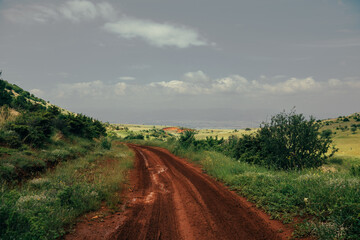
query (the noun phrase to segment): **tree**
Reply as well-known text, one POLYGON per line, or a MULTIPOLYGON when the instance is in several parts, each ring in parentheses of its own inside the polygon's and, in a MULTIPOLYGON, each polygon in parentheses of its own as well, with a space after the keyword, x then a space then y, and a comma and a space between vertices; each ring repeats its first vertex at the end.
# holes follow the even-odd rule
POLYGON ((321 134, 319 130, 320 126, 312 116, 309 120, 306 120, 303 114, 296 114, 293 109, 289 114, 283 112, 272 117, 270 123, 263 123, 256 137, 259 139, 261 152, 260 155, 267 166, 271 166, 282 169, 292 169, 314 167, 318 167, 322 165, 328 157, 332 156, 336 152, 337 148, 331 147, 332 142, 331 135, 325 134, 321 134))

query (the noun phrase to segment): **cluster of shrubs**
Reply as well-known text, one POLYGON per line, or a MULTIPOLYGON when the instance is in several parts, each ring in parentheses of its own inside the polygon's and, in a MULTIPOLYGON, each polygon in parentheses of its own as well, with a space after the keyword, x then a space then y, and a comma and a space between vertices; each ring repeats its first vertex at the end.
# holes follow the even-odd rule
POLYGON ((38 148, 43 146, 50 141, 50 138, 55 131, 59 131, 66 136, 72 135, 88 139, 97 138, 106 135, 106 130, 102 123, 94 119, 81 114, 62 113, 58 107, 54 106, 46 107, 43 100, 37 98, 25 91, 15 85, 12 85, 3 80, 0 80, 0 107, 5 106, 2 111, 8 111, 8 107, 13 108, 22 114, 13 121, 7 122, 0 130, 0 145, 15 148, 19 148, 22 144, 26 144, 32 147, 38 148), (19 95, 15 96, 14 92, 19 95))
POLYGON ((319 132, 320 124, 315 121, 312 117, 308 120, 301 114, 297 114, 293 111, 288 114, 283 112, 273 117, 270 123, 264 123, 256 133, 249 135, 243 135, 242 137, 232 136, 227 140, 214 138, 211 137, 204 140, 196 140, 194 136, 194 132, 187 131, 183 133, 177 141, 178 148, 192 148, 195 150, 213 150, 222 152, 227 155, 238 160, 254 164, 262 165, 270 168, 281 169, 299 169, 317 167, 321 166, 325 161, 335 153, 337 149, 332 146, 331 132, 319 132))

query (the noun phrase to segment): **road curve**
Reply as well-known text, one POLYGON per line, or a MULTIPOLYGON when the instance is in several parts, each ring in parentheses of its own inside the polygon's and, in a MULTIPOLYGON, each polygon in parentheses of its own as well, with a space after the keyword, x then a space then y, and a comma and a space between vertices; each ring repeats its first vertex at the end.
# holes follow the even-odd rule
POLYGON ((127 208, 123 213, 123 217, 116 230, 107 236, 108 239, 196 239, 232 239, 268 239, 286 239, 285 227, 278 222, 269 220, 264 214, 254 208, 247 202, 210 177, 202 173, 200 168, 196 167, 184 160, 173 155, 166 150, 159 148, 129 144, 136 154, 135 172, 133 178, 135 182, 132 190, 127 208))

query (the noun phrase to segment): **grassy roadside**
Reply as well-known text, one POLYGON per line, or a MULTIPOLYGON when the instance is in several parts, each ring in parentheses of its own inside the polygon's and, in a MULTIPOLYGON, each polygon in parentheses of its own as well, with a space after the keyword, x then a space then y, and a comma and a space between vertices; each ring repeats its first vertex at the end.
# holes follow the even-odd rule
POLYGON ((194 151, 190 149, 181 149, 174 144, 160 141, 134 141, 141 144, 164 147, 179 156, 202 165, 205 172, 227 185, 268 213, 275 219, 279 219, 286 223, 292 222, 294 218, 305 219, 297 224, 294 237, 316 236, 320 239, 357 239, 360 234, 360 177, 345 168, 341 171, 333 172, 328 169, 335 165, 342 165, 337 160, 320 169, 315 169, 296 171, 284 171, 272 170, 242 162, 236 161, 218 152, 204 151, 194 151))
POLYGON ((124 145, 115 143, 110 150, 105 149, 99 142, 91 152, 73 160, 69 161, 60 162, 55 169, 46 172, 31 180, 25 182, 21 185, 10 186, 5 184, 0 186, 0 239, 55 239, 61 236, 65 233, 65 229, 70 226, 75 222, 77 217, 87 212, 98 209, 102 202, 106 202, 110 207, 114 207, 121 200, 117 194, 126 180, 126 173, 128 169, 132 167, 132 163, 133 153, 124 145))

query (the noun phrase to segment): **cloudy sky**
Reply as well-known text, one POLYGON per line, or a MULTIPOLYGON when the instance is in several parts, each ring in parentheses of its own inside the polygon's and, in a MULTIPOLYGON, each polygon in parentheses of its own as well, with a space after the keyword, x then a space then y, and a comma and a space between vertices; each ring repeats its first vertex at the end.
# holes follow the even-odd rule
POLYGON ((0 0, 0 67, 3 71, 3 78, 55 104, 75 112, 81 112, 104 121, 119 123, 176 124, 195 127, 240 127, 253 126, 284 109, 289 110, 296 105, 297 112, 321 118, 335 117, 359 111, 360 93, 360 2, 356 0, 184 0, 109 0, 105 1, 85 0, 0 0))

